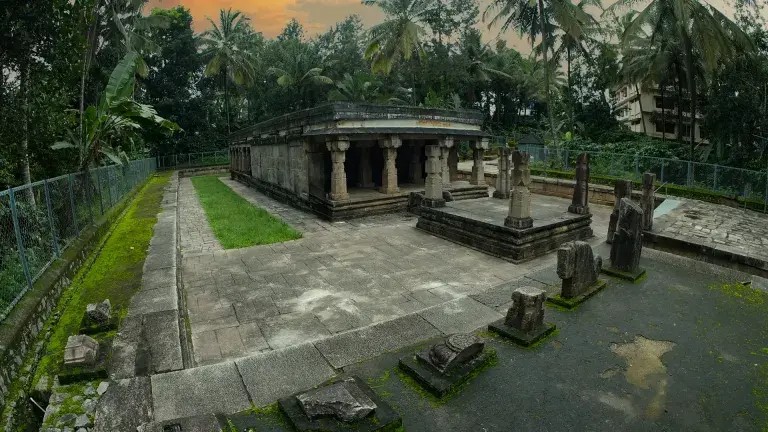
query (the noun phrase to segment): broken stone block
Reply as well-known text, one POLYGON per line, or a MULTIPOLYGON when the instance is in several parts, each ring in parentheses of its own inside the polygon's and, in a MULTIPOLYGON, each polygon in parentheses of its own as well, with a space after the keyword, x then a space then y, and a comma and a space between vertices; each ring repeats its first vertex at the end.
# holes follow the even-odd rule
POLYGON ((82 365, 93 365, 97 358, 99 345, 97 341, 86 335, 75 335, 69 337, 65 348, 64 357, 64 364, 73 366, 82 365))
POLYGON ((86 315, 91 324, 103 325, 108 323, 111 318, 111 304, 108 298, 102 302, 96 303, 88 304, 86 310, 86 315))
POLYGON ((614 208, 610 216, 609 222, 609 226, 606 241, 608 244, 612 243, 614 234, 616 230, 618 220, 620 203, 623 198, 631 198, 633 188, 631 180, 620 180, 615 183, 614 190, 615 201, 614 208))
POLYGON ((639 205, 627 198, 623 198, 620 202, 616 231, 614 235, 610 254, 611 264, 609 268, 602 270, 607 274, 632 281, 638 280, 645 272, 639 266, 642 249, 642 228, 644 212, 639 205))
POLYGON ((533 344, 555 331, 555 325, 544 323, 544 303, 547 297, 546 292, 537 288, 527 286, 516 289, 512 295, 513 303, 504 319, 489 325, 489 329, 511 339, 520 345, 528 346, 533 344))
POLYGON ((401 358, 399 362, 399 368, 411 376, 428 391, 440 398, 467 380, 474 371, 486 364, 491 357, 491 353, 484 352, 485 342, 471 334, 455 334, 419 353, 401 358))
POLYGON ((572 298, 583 294, 593 285, 598 281, 598 276, 602 267, 602 259, 599 255, 595 258, 591 247, 588 243, 581 241, 575 241, 564 244, 558 251, 557 273, 562 280, 562 291, 561 295, 566 298, 572 298))
POLYGON ((376 409, 376 404, 364 393, 359 389, 353 379, 345 379, 345 380, 301 394, 296 397, 305 413, 312 420, 324 417, 333 417, 343 422, 350 423, 366 417, 376 409))
POLYGON ((352 430, 366 432, 385 430, 393 430, 402 424, 401 419, 388 404, 381 399, 365 382, 355 377, 349 377, 332 383, 279 400, 278 405, 294 428, 298 432, 311 431, 343 431, 352 430))

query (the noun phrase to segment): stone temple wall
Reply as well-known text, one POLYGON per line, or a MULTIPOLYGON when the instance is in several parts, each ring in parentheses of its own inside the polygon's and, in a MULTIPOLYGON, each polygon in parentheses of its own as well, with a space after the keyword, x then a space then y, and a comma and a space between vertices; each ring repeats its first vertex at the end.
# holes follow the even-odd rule
POLYGON ((291 191, 300 196, 304 196, 308 193, 307 166, 307 158, 303 142, 298 140, 287 143, 282 143, 262 145, 255 145, 251 147, 251 175, 256 179, 282 188, 291 191))

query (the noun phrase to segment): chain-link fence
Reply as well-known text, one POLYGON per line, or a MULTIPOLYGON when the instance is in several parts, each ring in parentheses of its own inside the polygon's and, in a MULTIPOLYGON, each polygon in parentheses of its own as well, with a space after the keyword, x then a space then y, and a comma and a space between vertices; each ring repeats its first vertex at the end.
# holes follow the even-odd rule
POLYGON ((4 320, 12 309, 38 278, 86 227, 116 204, 131 190, 156 170, 156 159, 149 158, 130 162, 121 166, 109 166, 41 181, 0 192, 0 321, 4 320))
MULTIPOLYGON (((643 172, 655 172, 658 185, 679 185, 691 192, 699 191, 761 204, 764 211, 768 208, 768 177, 764 171, 757 171, 719 165, 665 158, 641 156, 636 154, 627 154, 590 151, 590 170, 593 177, 619 178, 641 182, 643 172)), ((519 149, 531 154, 531 167, 540 171, 543 176, 554 171, 575 171, 576 158, 584 151, 553 149, 542 146, 532 146, 520 145, 519 149)))
POLYGON ((215 151, 194 153, 157 156, 157 163, 158 169, 177 169, 195 167, 200 167, 222 165, 229 165, 229 149, 215 151))

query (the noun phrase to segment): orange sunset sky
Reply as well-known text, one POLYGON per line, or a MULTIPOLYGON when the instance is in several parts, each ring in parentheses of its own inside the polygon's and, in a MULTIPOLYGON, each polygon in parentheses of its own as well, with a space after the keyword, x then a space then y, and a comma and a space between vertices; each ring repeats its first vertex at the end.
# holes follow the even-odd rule
MULTIPOLYGON (((149 0, 146 10, 156 7, 169 8, 180 4, 190 9, 195 21, 194 26, 196 31, 204 31, 208 26, 206 17, 217 19, 219 9, 228 8, 240 10, 251 18, 253 27, 268 37, 273 37, 280 32, 291 18, 295 18, 304 25, 307 34, 311 36, 324 31, 337 22, 352 14, 359 15, 367 27, 380 22, 384 16, 377 7, 363 5, 360 0, 149 0)), ((523 52, 530 52, 529 43, 521 39, 511 30, 500 37, 508 41, 510 45, 523 52)), ((487 24, 480 24, 479 28, 484 34, 486 42, 499 37, 498 29, 488 29, 487 24)), ((733 9, 725 4, 727 0, 714 0, 713 4, 730 15, 733 9)), ((490 0, 479 0, 480 11, 483 12, 490 0)), ((603 0, 604 5, 611 4, 612 0, 603 0)))

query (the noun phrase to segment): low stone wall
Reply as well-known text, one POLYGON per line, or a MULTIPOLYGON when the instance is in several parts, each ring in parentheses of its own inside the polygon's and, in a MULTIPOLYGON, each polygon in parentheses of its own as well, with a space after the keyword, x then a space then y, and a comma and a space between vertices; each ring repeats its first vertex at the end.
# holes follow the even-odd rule
MULTIPOLYGON (((135 194, 147 182, 143 182, 132 191, 118 204, 104 216, 86 229, 38 279, 33 286, 18 303, 7 318, 0 325, 0 388, 0 411, 2 411, 12 383, 18 376, 20 367, 37 342, 39 333, 55 307, 63 290, 68 286, 88 257, 99 245, 101 240, 113 223, 122 213, 135 194)), ((41 354, 37 349, 37 355, 41 354)))
POLYGON ((213 175, 220 174, 224 175, 229 173, 229 165, 216 165, 218 166, 196 167, 192 168, 180 169, 178 172, 179 177, 188 177, 204 175, 213 175))

